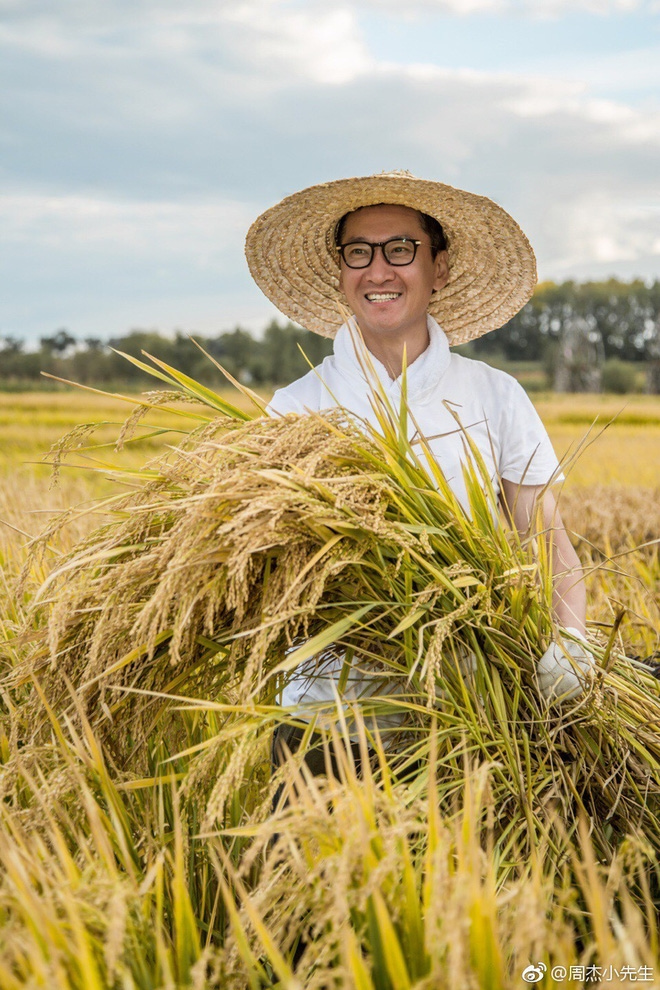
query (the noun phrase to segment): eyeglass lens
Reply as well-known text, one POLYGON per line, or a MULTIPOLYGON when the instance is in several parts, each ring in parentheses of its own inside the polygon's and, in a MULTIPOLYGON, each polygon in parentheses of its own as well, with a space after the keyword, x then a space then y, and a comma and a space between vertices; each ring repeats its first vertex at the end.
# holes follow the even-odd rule
POLYGON ((342 253, 345 263, 352 268, 361 268, 368 267, 372 260, 375 248, 380 246, 383 251, 386 261, 391 265, 400 266, 411 264, 415 257, 417 245, 413 239, 395 238, 380 244, 372 244, 368 242, 354 242, 342 246, 342 253))

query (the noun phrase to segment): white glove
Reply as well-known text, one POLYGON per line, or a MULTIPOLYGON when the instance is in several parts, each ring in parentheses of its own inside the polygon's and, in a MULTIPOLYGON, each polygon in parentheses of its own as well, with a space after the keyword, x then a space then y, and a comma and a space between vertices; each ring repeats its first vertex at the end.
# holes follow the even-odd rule
POLYGON ((594 663, 593 658, 583 645, 588 642, 578 629, 566 627, 565 632, 576 638, 579 642, 563 639, 559 642, 553 641, 538 662, 537 675, 540 693, 547 702, 570 700, 583 693, 585 681, 593 671, 594 663))

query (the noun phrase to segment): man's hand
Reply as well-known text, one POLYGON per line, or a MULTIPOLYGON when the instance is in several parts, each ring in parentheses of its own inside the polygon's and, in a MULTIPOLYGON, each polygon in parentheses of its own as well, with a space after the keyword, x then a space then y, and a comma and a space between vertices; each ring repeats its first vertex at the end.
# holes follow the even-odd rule
POLYGON ((560 641, 554 640, 538 662, 537 675, 540 693, 547 702, 570 700, 581 694, 585 686, 585 682, 593 672, 594 666, 593 658, 584 645, 587 641, 578 629, 568 627, 565 631, 578 641, 574 641, 563 637, 560 641))

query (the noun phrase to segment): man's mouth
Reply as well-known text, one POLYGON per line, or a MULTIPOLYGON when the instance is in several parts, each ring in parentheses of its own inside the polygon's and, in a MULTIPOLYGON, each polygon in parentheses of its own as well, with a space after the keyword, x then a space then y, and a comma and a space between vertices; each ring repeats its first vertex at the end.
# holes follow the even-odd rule
POLYGON ((385 293, 370 293, 366 294, 366 299, 371 302, 375 302, 392 300, 396 299, 400 297, 401 293, 389 292, 385 293))

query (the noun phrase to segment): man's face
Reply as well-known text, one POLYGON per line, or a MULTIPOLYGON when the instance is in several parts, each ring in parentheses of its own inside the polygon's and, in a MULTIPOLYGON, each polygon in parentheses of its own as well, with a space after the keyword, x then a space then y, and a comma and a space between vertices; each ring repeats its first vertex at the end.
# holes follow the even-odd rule
POLYGON ((413 209, 398 205, 376 205, 358 209, 347 218, 342 238, 342 244, 360 240, 375 243, 398 237, 405 237, 421 241, 413 262, 405 266, 394 266, 386 262, 381 248, 376 248, 371 263, 367 268, 352 269, 341 260, 340 287, 367 343, 376 337, 401 337, 412 340, 414 335, 426 332, 426 316, 432 292, 443 287, 447 282, 449 273, 447 252, 443 251, 432 257, 429 235, 423 231, 418 213, 413 209))

